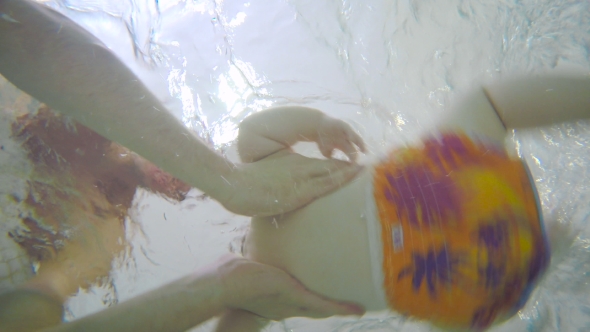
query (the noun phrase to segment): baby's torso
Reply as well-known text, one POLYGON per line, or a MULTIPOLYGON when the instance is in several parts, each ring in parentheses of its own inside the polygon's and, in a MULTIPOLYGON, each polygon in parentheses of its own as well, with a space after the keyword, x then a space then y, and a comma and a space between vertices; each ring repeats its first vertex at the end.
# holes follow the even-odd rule
POLYGON ((371 219, 371 208, 370 187, 373 175, 369 167, 354 180, 340 189, 296 211, 285 215, 268 218, 254 218, 245 245, 246 256, 252 259, 277 266, 284 269, 299 279, 309 289, 334 299, 353 301, 362 304, 369 310, 381 310, 387 308, 382 294, 378 294, 372 273, 371 256, 367 223, 377 222, 371 219))

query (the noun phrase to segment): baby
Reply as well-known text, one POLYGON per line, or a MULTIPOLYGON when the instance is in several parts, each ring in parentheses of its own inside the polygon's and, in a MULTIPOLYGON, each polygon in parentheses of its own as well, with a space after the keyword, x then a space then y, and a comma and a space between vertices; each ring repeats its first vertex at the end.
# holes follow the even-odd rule
MULTIPOLYGON (((244 254, 247 258, 282 268, 296 277, 308 288, 330 298, 356 302, 371 310, 391 309, 409 317, 426 320, 441 328, 457 330, 483 330, 510 317, 524 305, 533 287, 549 264, 550 254, 534 186, 525 164, 507 153, 503 148, 506 129, 538 126, 590 117, 590 80, 563 77, 544 77, 503 82, 473 93, 440 125, 440 133, 424 140, 422 145, 397 149, 376 164, 370 166, 349 184, 295 212, 268 218, 254 218, 244 244, 244 254)), ((323 155, 330 158, 334 149, 340 149, 353 161, 357 150, 365 151, 362 140, 349 126, 316 110, 302 107, 281 107, 257 113, 247 118, 240 126, 238 149, 243 162, 254 162, 267 158, 282 158, 292 153, 290 146, 299 141, 316 142, 323 155)), ((218 331, 257 331, 264 325, 261 320, 245 312, 233 311, 225 314, 218 325, 218 331)))

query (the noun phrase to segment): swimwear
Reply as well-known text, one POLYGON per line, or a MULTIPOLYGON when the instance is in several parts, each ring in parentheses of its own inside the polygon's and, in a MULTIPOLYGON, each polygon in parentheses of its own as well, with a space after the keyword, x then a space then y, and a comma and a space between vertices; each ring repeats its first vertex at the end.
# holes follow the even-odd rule
POLYGON ((369 227, 369 234, 380 234, 380 241, 371 241, 383 246, 378 253, 374 246, 371 253, 380 260, 380 266, 375 268, 374 275, 391 309, 410 317, 427 320, 441 327, 481 330, 487 328, 499 318, 505 318, 517 312, 526 302, 535 283, 548 265, 550 259, 548 242, 544 231, 535 190, 526 166, 522 161, 509 158, 502 148, 474 140, 463 134, 449 133, 425 141, 423 146, 405 148, 394 151, 375 168, 372 189, 378 223, 369 227))

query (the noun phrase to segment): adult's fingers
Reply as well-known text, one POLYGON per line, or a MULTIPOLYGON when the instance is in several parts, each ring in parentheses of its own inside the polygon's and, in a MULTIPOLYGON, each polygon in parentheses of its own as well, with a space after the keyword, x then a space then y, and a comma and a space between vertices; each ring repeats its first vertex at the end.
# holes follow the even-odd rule
POLYGON ((307 161, 302 163, 296 174, 292 178, 295 182, 292 188, 287 191, 287 195, 278 200, 282 202, 284 212, 290 211, 294 209, 293 207, 301 207, 324 195, 336 190, 350 181, 363 169, 363 166, 338 160, 321 160, 308 158, 300 156, 298 157, 307 159, 307 161))
POLYGON ((304 157, 300 155, 294 154, 279 158, 266 160, 252 164, 243 164, 239 172, 227 179, 230 183, 235 184, 235 189, 229 197, 224 200, 223 205, 229 210, 235 213, 253 216, 266 216, 289 212, 305 205, 317 198, 334 190, 350 181, 362 168, 361 166, 338 160, 322 160, 304 157))
POLYGON ((300 316, 314 318, 324 318, 336 315, 362 315, 365 313, 365 309, 360 305, 349 302, 339 302, 332 300, 326 299, 313 293, 307 289, 298 292, 298 297, 292 301, 297 304, 297 312, 291 312, 286 316, 300 316))
POLYGON ((363 166, 336 160, 330 160, 326 161, 322 161, 324 166, 323 169, 319 170, 315 169, 313 175, 298 184, 298 195, 300 200, 309 202, 316 198, 324 195, 344 185, 354 178, 363 168, 363 166))
POLYGON ((331 190, 336 189, 350 180, 364 167, 357 164, 335 159, 327 160, 321 160, 302 157, 308 159, 308 161, 300 171, 297 177, 307 183, 308 183, 322 187, 327 187, 326 190, 331 190))

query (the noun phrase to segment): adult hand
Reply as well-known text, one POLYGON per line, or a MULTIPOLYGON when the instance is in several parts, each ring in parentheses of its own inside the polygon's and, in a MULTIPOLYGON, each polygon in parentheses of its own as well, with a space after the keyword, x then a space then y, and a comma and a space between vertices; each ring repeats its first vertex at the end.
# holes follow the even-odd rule
POLYGON ((338 160, 322 160, 305 157, 291 152, 263 159, 254 163, 238 165, 235 170, 225 177, 227 185, 219 200, 226 209, 237 214, 252 216, 270 216, 288 212, 305 205, 317 198, 334 190, 348 182, 361 170, 362 166, 338 160))
POLYGON ((299 316, 315 318, 323 318, 335 315, 362 315, 366 311, 359 305, 329 300, 313 293, 304 287, 301 283, 281 269, 255 262, 233 255, 227 255, 217 262, 216 268, 221 285, 222 293, 221 298, 226 308, 245 310, 265 318, 273 320, 279 320, 299 316))

